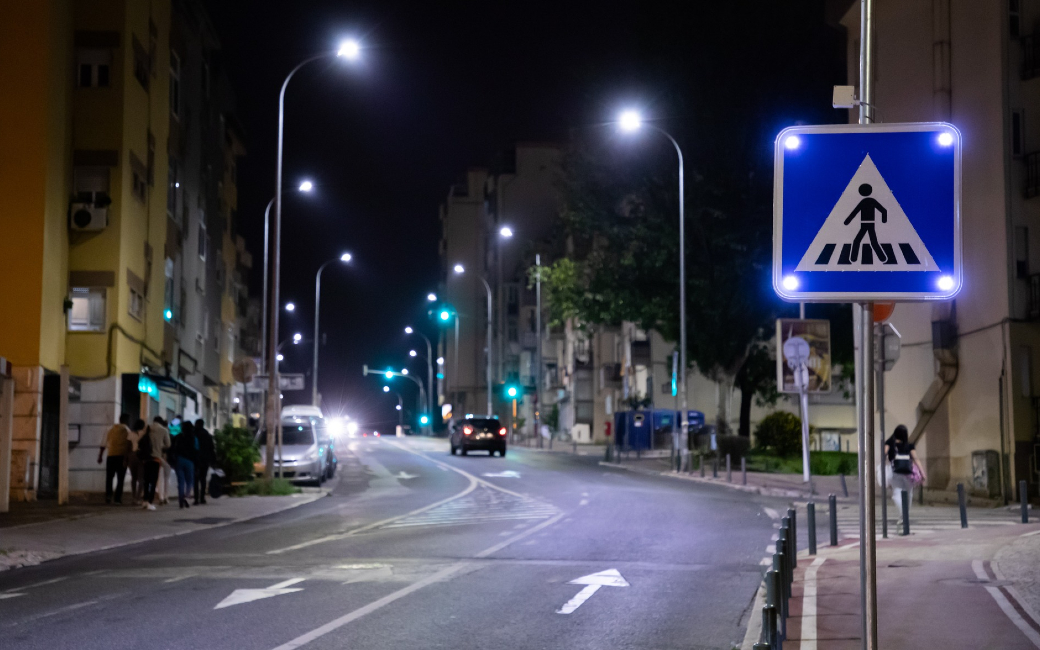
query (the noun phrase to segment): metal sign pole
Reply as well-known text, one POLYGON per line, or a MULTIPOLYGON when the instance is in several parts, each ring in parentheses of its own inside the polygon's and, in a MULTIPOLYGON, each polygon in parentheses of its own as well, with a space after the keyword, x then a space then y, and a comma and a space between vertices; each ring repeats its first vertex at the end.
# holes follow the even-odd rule
POLYGON ((885 343, 885 324, 876 325, 876 345, 880 345, 878 353, 876 388, 876 398, 878 414, 879 447, 880 459, 880 482, 881 504, 882 537, 888 539, 887 511, 887 478, 886 473, 887 459, 884 454, 884 441, 886 436, 885 419, 885 393, 884 384, 887 361, 887 347, 885 343))

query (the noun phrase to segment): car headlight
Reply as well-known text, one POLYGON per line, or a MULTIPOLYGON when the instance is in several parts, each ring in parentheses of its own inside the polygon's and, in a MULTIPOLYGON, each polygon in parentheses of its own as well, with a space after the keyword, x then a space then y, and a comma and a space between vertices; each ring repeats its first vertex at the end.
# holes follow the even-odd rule
POLYGON ((314 448, 309 450, 303 455, 302 460, 306 462, 307 461, 314 461, 318 459, 319 455, 319 448, 314 448))

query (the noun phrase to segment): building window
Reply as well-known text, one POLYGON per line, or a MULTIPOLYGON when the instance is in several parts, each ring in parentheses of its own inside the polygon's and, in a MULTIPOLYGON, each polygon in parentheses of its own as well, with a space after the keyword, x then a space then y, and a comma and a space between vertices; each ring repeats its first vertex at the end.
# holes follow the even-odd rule
POLYGON ((1023 155, 1025 146, 1024 141, 1024 117, 1021 109, 1012 110, 1011 117, 1011 152, 1014 157, 1019 157, 1023 155))
POLYGON ((1021 12, 1021 0, 1009 0, 1008 4, 1009 10, 1009 35, 1014 38, 1020 36, 1021 12))
POLYGON ((108 87, 110 83, 111 51, 106 49, 90 49, 82 48, 77 51, 77 82, 80 87, 108 87))
POLYGON ((144 303, 144 298, 137 290, 131 287, 129 291, 128 314, 135 319, 139 321, 143 319, 144 303))
POLYGON ((104 332, 106 323, 106 294, 104 288, 72 288, 70 297, 72 305, 68 317, 68 330, 73 331, 104 332))
POLYGON ((87 203, 99 207, 105 207, 111 203, 109 195, 109 169, 105 167, 79 167, 74 170, 74 184, 75 202, 80 203, 87 203))
POLYGON ((1014 243, 1015 251, 1015 261, 1016 277, 1020 279, 1028 278, 1029 274, 1029 263, 1028 228, 1024 226, 1016 226, 1014 230, 1015 239, 1014 243))
POLYGON ((180 59, 176 52, 171 50, 170 55, 170 85, 169 94, 171 115, 176 118, 180 118, 180 84, 181 66, 180 59))
POLYGON ((205 261, 207 254, 207 234, 204 220, 200 218, 198 229, 198 253, 201 260, 205 261))
POLYGON ((177 211, 179 200, 180 189, 178 164, 176 159, 171 157, 168 164, 168 184, 167 209, 168 217, 176 222, 177 219, 177 211))
POLYGON ((133 73, 135 78, 146 92, 149 88, 150 74, 150 66, 148 53, 135 35, 132 40, 133 60, 133 73))

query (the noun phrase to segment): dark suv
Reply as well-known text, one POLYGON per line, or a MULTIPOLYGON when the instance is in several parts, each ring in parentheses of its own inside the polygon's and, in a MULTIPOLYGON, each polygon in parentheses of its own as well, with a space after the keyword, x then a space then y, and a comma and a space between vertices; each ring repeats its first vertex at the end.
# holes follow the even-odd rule
POLYGON ((492 457, 497 450, 502 457, 506 455, 506 444, 507 429, 495 416, 489 417, 469 417, 455 424, 453 431, 450 437, 451 452, 454 456, 459 449, 464 456, 471 450, 487 450, 492 457))

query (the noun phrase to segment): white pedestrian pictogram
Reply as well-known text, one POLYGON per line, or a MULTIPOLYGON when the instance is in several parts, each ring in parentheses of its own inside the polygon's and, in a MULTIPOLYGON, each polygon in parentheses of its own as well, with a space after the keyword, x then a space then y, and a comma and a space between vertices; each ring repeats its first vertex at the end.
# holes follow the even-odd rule
POLYGON ((797 266, 796 271, 940 271, 929 252, 869 155, 866 155, 797 266))

